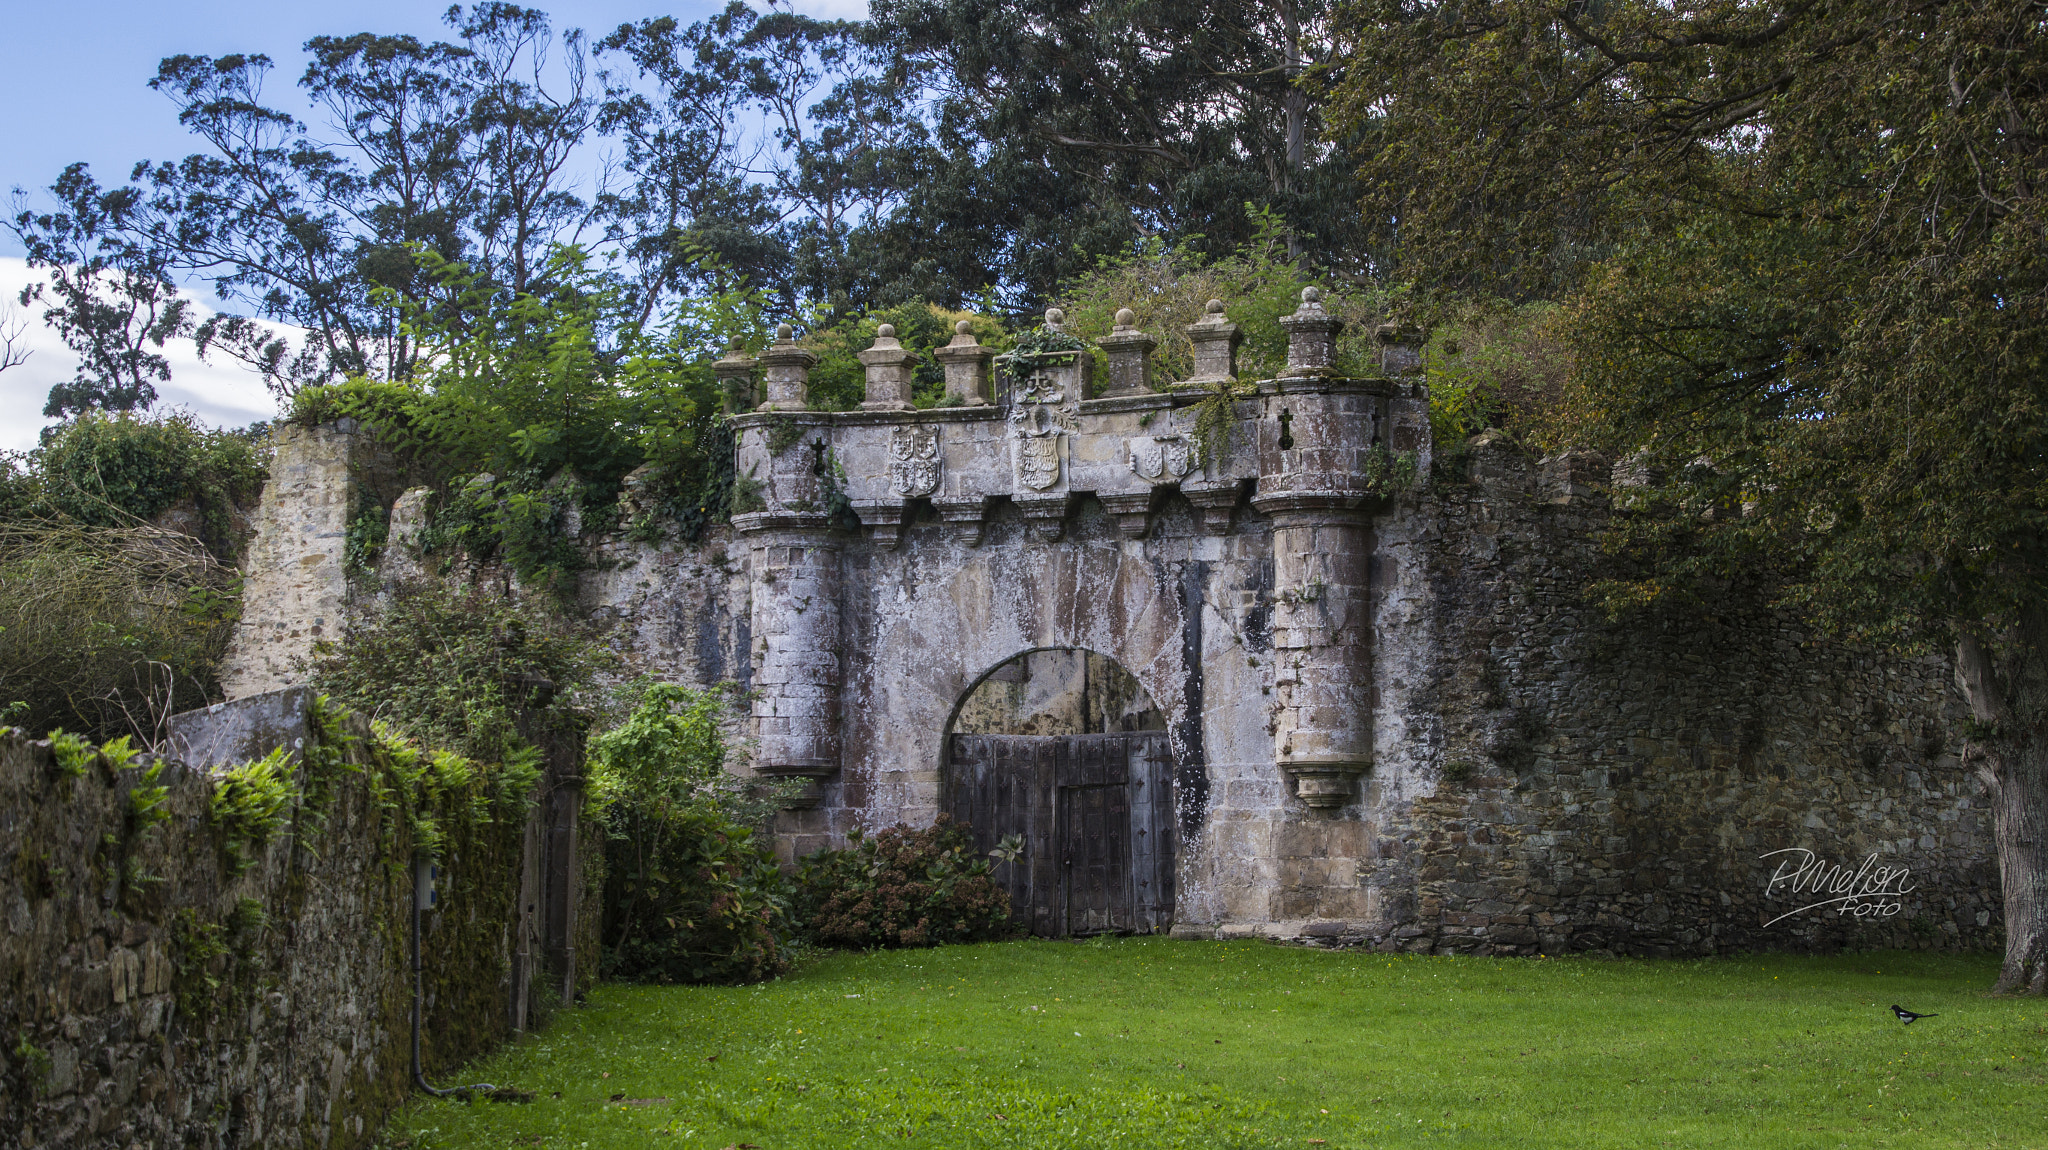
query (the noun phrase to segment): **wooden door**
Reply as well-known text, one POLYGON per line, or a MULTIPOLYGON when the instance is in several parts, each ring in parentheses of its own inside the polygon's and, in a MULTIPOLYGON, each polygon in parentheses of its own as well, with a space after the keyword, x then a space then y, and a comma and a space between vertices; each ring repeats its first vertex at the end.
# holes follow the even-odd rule
POLYGON ((1176 833, 1171 756, 1163 731, 1073 736, 955 735, 947 780, 947 810, 956 820, 971 826, 977 852, 986 852, 1011 833, 1023 838, 1024 854, 1014 863, 996 865, 996 876, 1009 890, 1014 916, 1034 934, 1045 936, 1164 930, 1171 924, 1176 833))

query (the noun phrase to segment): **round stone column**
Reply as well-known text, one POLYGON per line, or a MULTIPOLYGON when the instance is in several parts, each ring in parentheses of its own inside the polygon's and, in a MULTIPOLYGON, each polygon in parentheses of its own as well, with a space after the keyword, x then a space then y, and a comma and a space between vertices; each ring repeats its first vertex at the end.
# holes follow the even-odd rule
POLYGON ((753 705, 758 745, 755 770, 762 775, 803 779, 805 788, 790 807, 814 808, 822 797, 822 783, 840 767, 841 606, 841 544, 826 528, 822 517, 768 514, 735 518, 754 521, 743 526, 752 578, 753 705), (814 517, 819 523, 795 522, 814 517))

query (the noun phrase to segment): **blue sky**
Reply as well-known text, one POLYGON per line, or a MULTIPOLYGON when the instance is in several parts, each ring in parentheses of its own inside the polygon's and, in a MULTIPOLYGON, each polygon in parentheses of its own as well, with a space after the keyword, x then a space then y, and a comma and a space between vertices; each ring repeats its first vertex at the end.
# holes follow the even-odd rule
MULTIPOLYGON (((120 183, 139 159, 177 159, 193 150, 168 101, 145 86, 161 58, 177 54, 267 53, 277 64, 267 96, 276 105, 304 116, 294 83, 305 65, 300 45, 313 36, 362 32, 407 33, 426 39, 443 37, 445 3, 394 3, 387 0, 357 0, 345 5, 238 2, 153 3, 82 0, 7 0, 0 39, 0 180, 11 216, 13 188, 42 189, 70 162, 87 161, 102 184, 120 183)), ((39 340, 31 362, 0 374, 0 448, 19 449, 33 444, 42 402, 50 384, 71 374, 69 355, 53 340, 39 340)), ((179 400, 210 422, 245 422, 265 414, 260 386, 253 391, 228 368, 208 369, 192 361, 178 380, 179 400)), ((598 36, 621 23, 662 14, 693 21, 723 5, 712 0, 581 0, 575 3, 533 5, 549 12, 557 27, 581 27, 598 36)), ((13 235, 0 230, 0 282, 11 296, 25 276, 13 235)), ((867 0, 798 0, 797 10, 828 17, 863 18, 867 0)))

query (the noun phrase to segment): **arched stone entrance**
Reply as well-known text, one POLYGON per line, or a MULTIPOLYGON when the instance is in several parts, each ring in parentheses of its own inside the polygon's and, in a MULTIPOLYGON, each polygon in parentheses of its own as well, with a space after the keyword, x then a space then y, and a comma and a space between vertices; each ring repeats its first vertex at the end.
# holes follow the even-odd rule
POLYGON ((1135 678, 1106 656, 1086 650, 1041 649, 1022 654, 989 671, 959 702, 945 744, 941 802, 954 820, 971 828, 978 854, 1008 845, 1017 856, 998 865, 996 875, 1009 891, 1015 919, 1040 936, 1161 932, 1172 925, 1177 845, 1174 760, 1162 715, 1135 678))
MULTIPOLYGON (((741 488, 732 522, 748 553, 755 770, 812 781, 802 803, 777 824, 777 849, 788 859, 843 842, 851 829, 928 825, 957 801, 950 734, 962 700, 997 667, 1025 651, 1090 650, 1114 662, 1142 686, 1159 718, 1152 732, 1092 732, 1095 743, 1028 752, 1039 793, 1008 800, 1044 814, 1041 863, 1065 863, 1075 845, 1051 837, 1060 819, 1145 831, 1144 862, 1109 832, 1099 856, 1104 897, 1077 900, 1064 876, 1043 876, 1065 893, 1022 892, 1041 933, 1361 917, 1358 861, 1369 843, 1358 781, 1372 769, 1370 562, 1373 520, 1388 496, 1362 468, 1370 452, 1411 452, 1426 469, 1426 403, 1397 377, 1339 378, 1329 368, 1335 323, 1310 291, 1290 318, 1289 370, 1232 405, 1219 437, 1203 431, 1207 385, 1227 382, 1235 326, 1217 314, 1191 329, 1215 370, 1201 388, 1151 391, 1141 370, 1150 339, 1125 326, 1108 342, 1108 384, 1093 387, 1090 356, 1079 351, 1042 351, 1011 365, 1001 395, 988 386, 992 354, 965 331, 938 355, 948 370, 948 403, 916 411, 906 402, 907 355, 885 328, 867 353, 870 398, 859 412, 810 412, 803 387, 812 356, 785 331, 758 359, 766 375, 763 402, 734 420, 741 488), (1110 897, 1120 874, 1127 890, 1156 864, 1143 896, 1110 897)), ((980 743, 971 757, 991 772, 1017 774, 1020 747, 980 743)), ((734 355, 716 365, 735 397, 747 394, 756 362, 734 355)))

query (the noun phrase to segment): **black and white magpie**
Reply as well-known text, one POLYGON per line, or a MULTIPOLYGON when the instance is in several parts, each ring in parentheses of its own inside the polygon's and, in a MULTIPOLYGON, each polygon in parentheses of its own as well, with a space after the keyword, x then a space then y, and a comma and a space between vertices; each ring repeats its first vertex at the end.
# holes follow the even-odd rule
POLYGON ((1907 1010, 1893 1003, 1890 1008, 1896 1017, 1905 1025, 1909 1025, 1918 1019, 1936 1017, 1936 1014, 1922 1014, 1907 1010))

